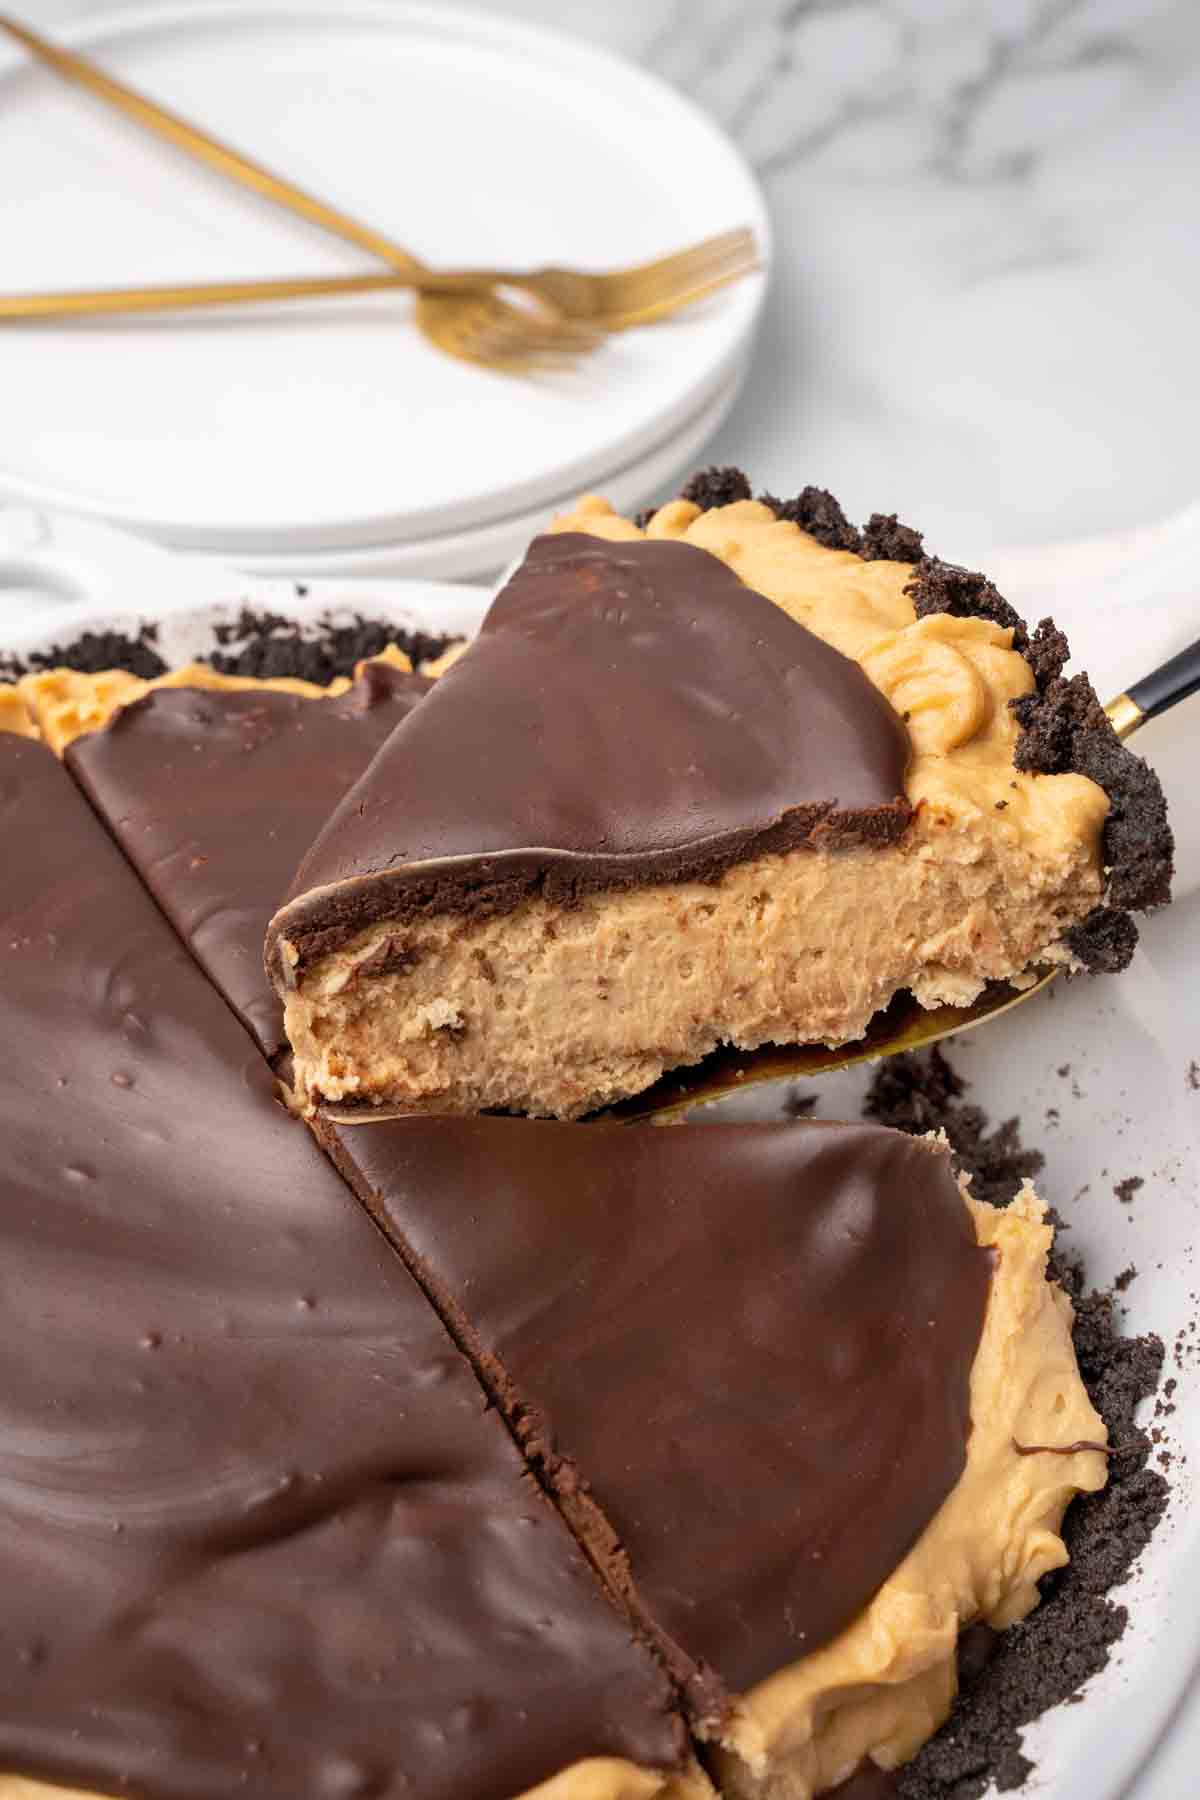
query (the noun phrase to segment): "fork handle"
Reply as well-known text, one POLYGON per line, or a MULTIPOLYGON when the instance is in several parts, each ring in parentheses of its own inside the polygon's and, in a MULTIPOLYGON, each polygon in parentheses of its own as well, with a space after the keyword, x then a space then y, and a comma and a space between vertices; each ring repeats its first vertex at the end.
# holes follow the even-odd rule
POLYGON ((1128 697, 1140 711, 1139 723, 1159 715, 1200 689, 1200 641, 1198 639, 1127 689, 1128 697))
POLYGON ((0 297, 0 324, 57 318, 131 314, 254 303, 423 287, 424 281, 398 272, 381 272, 351 277, 314 277, 150 287, 63 291, 0 297))
POLYGON ((1200 640, 1197 640, 1153 670, 1107 704, 1105 710, 1120 737, 1125 738, 1150 719, 1168 710, 1200 689, 1200 640))
POLYGON ((0 14, 0 28, 22 44, 32 55, 62 77, 86 89, 135 122, 225 176, 379 258, 421 286, 431 290, 464 291, 464 278, 434 273, 398 244, 278 175, 135 90, 120 83, 84 57, 53 44, 15 18, 0 14))

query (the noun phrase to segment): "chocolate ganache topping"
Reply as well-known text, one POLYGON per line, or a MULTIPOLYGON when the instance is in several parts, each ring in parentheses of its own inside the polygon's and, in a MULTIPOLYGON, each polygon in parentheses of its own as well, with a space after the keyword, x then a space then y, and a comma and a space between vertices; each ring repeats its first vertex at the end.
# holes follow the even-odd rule
POLYGON ((362 772, 388 735, 432 685, 427 679, 377 663, 368 663, 350 690, 337 698, 314 700, 264 688, 254 692, 158 689, 118 713, 106 730, 76 740, 65 754, 68 765, 192 952, 269 1056, 284 1042, 281 1006, 263 968, 263 934, 301 859, 330 812, 362 772))
POLYGON ((0 737, 0 828, 11 851, 0 896, 0 1037, 9 1050, 0 1082, 0 1216, 4 1301, 0 1316, 0 1770, 145 1800, 206 1800, 236 1793, 258 1800, 510 1800, 581 1757, 610 1755, 671 1769, 687 1754, 664 1679, 604 1597, 423 1295, 304 1131, 280 1109, 263 1058, 188 955, 63 770, 41 744, 0 737))
MULTIPOLYGON (((873 1124, 712 1125, 678 1129, 415 1117, 344 1127, 319 1118, 315 1131, 409 1262, 548 1481, 570 1502, 586 1483, 598 1538, 622 1547, 638 1603, 685 1687, 692 1667, 714 1673, 725 1693, 749 1686, 826 1643, 856 1616, 902 1559, 962 1474, 969 1428, 969 1378, 986 1311, 990 1272, 944 1151, 873 1124)), ((693 1705, 712 1724, 713 1682, 692 1685, 693 1705)))
POLYGON ((497 597, 474 645, 394 734, 335 812, 303 863, 268 935, 268 964, 281 990, 300 966, 381 918, 511 910, 534 891, 564 902, 596 889, 713 875, 739 860, 808 843, 834 845, 893 841, 910 820, 903 784, 909 746, 903 725, 857 664, 806 630, 705 551, 675 542, 614 543, 576 532, 535 538, 524 563, 497 597))

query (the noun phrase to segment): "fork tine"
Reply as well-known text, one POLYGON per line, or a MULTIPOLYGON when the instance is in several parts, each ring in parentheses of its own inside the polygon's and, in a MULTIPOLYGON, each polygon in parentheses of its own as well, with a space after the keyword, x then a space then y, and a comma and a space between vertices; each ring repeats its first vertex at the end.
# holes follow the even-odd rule
POLYGON ((604 317, 606 330, 614 332, 660 321, 703 300, 762 266, 756 262, 750 262, 728 270, 693 286, 683 293, 664 297, 654 302, 604 317))
POLYGON ((608 329, 621 328, 616 322, 626 317, 661 317, 692 304, 694 300, 760 270, 762 265, 756 259, 748 258, 713 265, 699 271, 684 284, 658 287, 645 293, 634 295, 620 310, 605 316, 604 323, 608 329))
POLYGON ((509 305, 497 298, 481 298, 469 307, 423 294, 418 301, 418 318, 439 347, 466 360, 512 371, 563 364, 574 360, 594 347, 598 340, 596 332, 576 326, 559 325, 509 305))
POLYGON ((609 292, 613 309, 621 311, 656 303, 723 274, 759 265, 757 249, 752 240, 716 246, 700 246, 659 267, 651 274, 614 282, 610 291, 602 285, 601 293, 609 292))
POLYGON ((663 292, 676 288, 727 264, 758 255, 758 249, 752 234, 744 232, 726 234, 685 249, 636 271, 615 271, 611 283, 602 277, 601 291, 623 287, 633 296, 663 292))
POLYGON ((501 315, 481 318, 475 339, 496 354, 523 354, 545 352, 567 356, 585 353, 595 347, 601 337, 599 333, 576 326, 557 328, 532 322, 515 311, 512 315, 501 315))
POLYGON ((651 277, 680 266, 692 258, 721 253, 727 250, 757 252, 753 230, 747 227, 739 227, 720 233, 677 251, 612 273, 633 278, 651 277))

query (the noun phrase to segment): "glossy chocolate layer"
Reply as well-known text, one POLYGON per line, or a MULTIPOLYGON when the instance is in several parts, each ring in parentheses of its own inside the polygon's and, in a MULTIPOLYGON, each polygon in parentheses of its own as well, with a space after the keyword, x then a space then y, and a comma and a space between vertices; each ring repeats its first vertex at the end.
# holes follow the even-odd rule
POLYGON ((854 1617, 906 1553, 962 1473, 969 1427, 969 1377, 983 1322, 991 1270, 942 1151, 877 1125, 576 1126, 492 1118, 412 1118, 316 1130, 418 1274, 551 1479, 571 1490, 582 1478, 626 1553, 642 1607, 687 1658, 716 1672, 727 1690, 745 1688, 826 1642, 854 1617))
MULTIPOLYGON (((335 813, 300 867, 289 903, 272 924, 268 949, 284 934, 305 959, 322 953, 375 919, 437 911, 508 911, 533 892, 568 901, 585 891, 713 874, 753 855, 808 843, 843 844, 894 840, 911 816, 903 793, 908 744, 904 727, 858 665, 803 628, 704 550, 674 542, 611 543, 579 533, 542 536, 493 604, 477 641, 391 739, 335 813)), ((282 987, 290 972, 276 954, 273 974, 282 987)))
POLYGON ((40 744, 0 737, 0 828, 8 853, 0 896, 0 1284, 0 1769, 146 1800, 209 1800, 241 1793, 262 1800, 508 1800, 582 1756, 610 1754, 668 1767, 683 1751, 662 1678, 600 1593, 563 1526, 524 1473, 510 1438, 415 1284, 304 1131, 276 1105, 264 1060, 173 934, 64 771, 40 744))
POLYGON ((333 700, 315 700, 274 691, 157 690, 118 713, 108 728, 72 743, 65 759, 179 933, 269 1056, 284 1044, 281 1006, 263 969, 262 948, 266 926, 288 888, 297 865, 326 819, 391 732, 432 685, 424 678, 371 662, 349 692, 333 700))

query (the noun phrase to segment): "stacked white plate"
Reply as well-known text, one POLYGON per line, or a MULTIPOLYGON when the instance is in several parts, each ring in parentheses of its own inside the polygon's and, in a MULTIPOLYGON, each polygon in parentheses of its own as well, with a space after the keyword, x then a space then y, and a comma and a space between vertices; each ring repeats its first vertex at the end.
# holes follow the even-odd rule
MULTIPOLYGON (((600 487, 624 508, 659 494, 702 450, 731 404, 751 348, 765 278, 756 275, 670 324, 616 336, 573 372, 535 377, 502 376, 447 359, 412 327, 410 297, 390 294, 268 308, 27 326, 0 330, 0 499, 60 508, 261 573, 470 575, 498 567, 578 491, 600 487)), ((438 264, 611 266, 651 258, 732 226, 750 225, 769 251, 763 196, 739 154, 706 117, 664 84, 616 58, 562 36, 449 6, 390 0, 184 0, 90 16, 59 35, 119 76, 438 264)), ((0 45, 0 167, 20 173, 21 205, 7 207, 0 242, 0 292, 365 271, 364 255, 198 168, 6 45, 0 45)))

